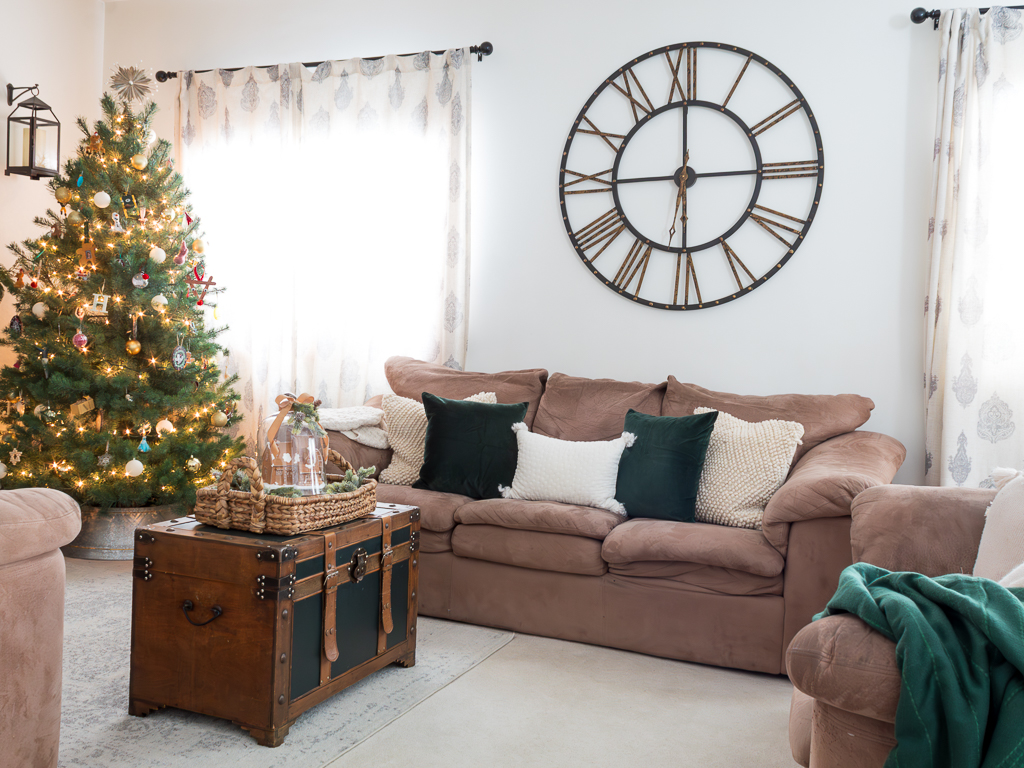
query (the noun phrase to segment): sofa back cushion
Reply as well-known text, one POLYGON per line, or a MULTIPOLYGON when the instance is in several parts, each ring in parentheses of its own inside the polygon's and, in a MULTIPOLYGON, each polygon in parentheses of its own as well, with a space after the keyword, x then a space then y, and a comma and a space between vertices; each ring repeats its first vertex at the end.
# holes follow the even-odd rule
POLYGON ((758 422, 773 419, 798 422, 804 426, 802 445, 798 446, 792 461, 793 465, 808 451, 825 440, 856 430, 867 421, 875 404, 868 398, 851 394, 829 395, 802 395, 796 394, 757 396, 747 396, 711 391, 693 384, 682 383, 669 375, 662 410, 664 416, 685 416, 693 414, 695 408, 705 407, 720 411, 745 421, 758 422))
POLYGON ((532 427, 548 374, 545 369, 534 369, 501 372, 492 374, 453 370, 441 365, 421 361, 408 357, 395 356, 385 361, 385 373, 388 383, 395 394, 422 402, 422 393, 427 392, 448 399, 461 400, 480 392, 495 392, 498 403, 511 404, 526 402, 528 406, 525 423, 532 427))
POLYGON ((660 416, 667 383, 649 384, 637 382, 625 382, 609 379, 591 379, 556 373, 548 379, 532 429, 535 433, 563 440, 578 441, 603 441, 615 439, 623 433, 626 414, 631 409, 653 416, 660 416))

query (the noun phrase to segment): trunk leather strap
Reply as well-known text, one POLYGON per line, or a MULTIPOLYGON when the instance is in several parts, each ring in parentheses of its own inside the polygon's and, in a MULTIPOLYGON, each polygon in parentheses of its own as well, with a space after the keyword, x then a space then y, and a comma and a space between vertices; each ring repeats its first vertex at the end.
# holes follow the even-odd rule
POLYGON ((336 620, 337 599, 336 594, 340 580, 340 574, 336 566, 336 534, 332 532, 322 534, 324 542, 324 557, 325 563, 323 597, 324 604, 323 617, 323 654, 321 658, 321 686, 330 681, 331 671, 331 663, 339 659, 339 652, 337 643, 336 620))
POLYGON ((390 516, 382 517, 382 526, 381 575, 381 623, 378 635, 378 654, 385 652, 387 648, 387 636, 393 629, 393 622, 391 606, 391 593, 392 573, 394 558, 394 551, 391 544, 391 534, 392 520, 390 516))

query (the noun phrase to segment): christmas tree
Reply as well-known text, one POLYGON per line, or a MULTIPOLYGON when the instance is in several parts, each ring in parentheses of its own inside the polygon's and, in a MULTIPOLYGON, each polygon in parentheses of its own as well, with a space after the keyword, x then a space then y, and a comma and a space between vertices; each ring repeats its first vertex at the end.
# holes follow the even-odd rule
POLYGON ((60 208, 34 220, 47 231, 42 236, 9 246, 17 258, 9 270, 0 269, 0 282, 16 299, 17 313, 1 341, 18 355, 16 363, 0 371, 0 395, 7 395, 6 409, 0 403, 2 487, 51 487, 67 492, 80 502, 105 508, 195 502, 195 489, 212 482, 211 473, 240 453, 242 444, 223 431, 239 417, 232 406, 238 397, 231 388, 237 377, 224 380, 215 364, 220 328, 205 328, 204 313, 221 286, 206 275, 198 217, 193 219, 182 177, 172 169, 169 141, 155 140, 151 125, 157 106, 150 102, 132 112, 131 102, 102 98, 103 119, 90 131, 84 118, 77 123, 86 137, 51 185, 60 208))

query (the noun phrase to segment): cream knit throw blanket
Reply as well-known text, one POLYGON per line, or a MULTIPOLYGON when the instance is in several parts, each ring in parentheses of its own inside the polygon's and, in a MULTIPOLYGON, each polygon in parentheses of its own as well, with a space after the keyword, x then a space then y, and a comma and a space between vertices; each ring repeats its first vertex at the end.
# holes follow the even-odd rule
POLYGON ((319 408, 319 423, 326 429, 340 432, 354 441, 367 446, 380 449, 386 449, 390 447, 386 433, 380 426, 384 411, 380 409, 364 406, 357 406, 346 408, 319 408))
POLYGON ((1000 468, 994 471, 992 475, 998 489, 998 493, 986 511, 986 518, 973 575, 990 579, 999 582, 1004 586, 1024 586, 1024 474, 1013 469, 1000 468))

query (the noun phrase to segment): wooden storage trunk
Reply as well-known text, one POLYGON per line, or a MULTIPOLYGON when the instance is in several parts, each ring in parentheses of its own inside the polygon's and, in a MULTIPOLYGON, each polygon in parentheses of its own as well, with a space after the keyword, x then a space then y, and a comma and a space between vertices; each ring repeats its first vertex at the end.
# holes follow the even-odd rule
POLYGON ((141 527, 135 533, 129 713, 138 716, 168 706, 232 720, 266 746, 279 746, 299 714, 388 664, 414 665, 417 606, 419 510, 410 506, 379 504, 372 515, 323 530, 294 536, 261 535, 206 526, 189 517, 141 527))

